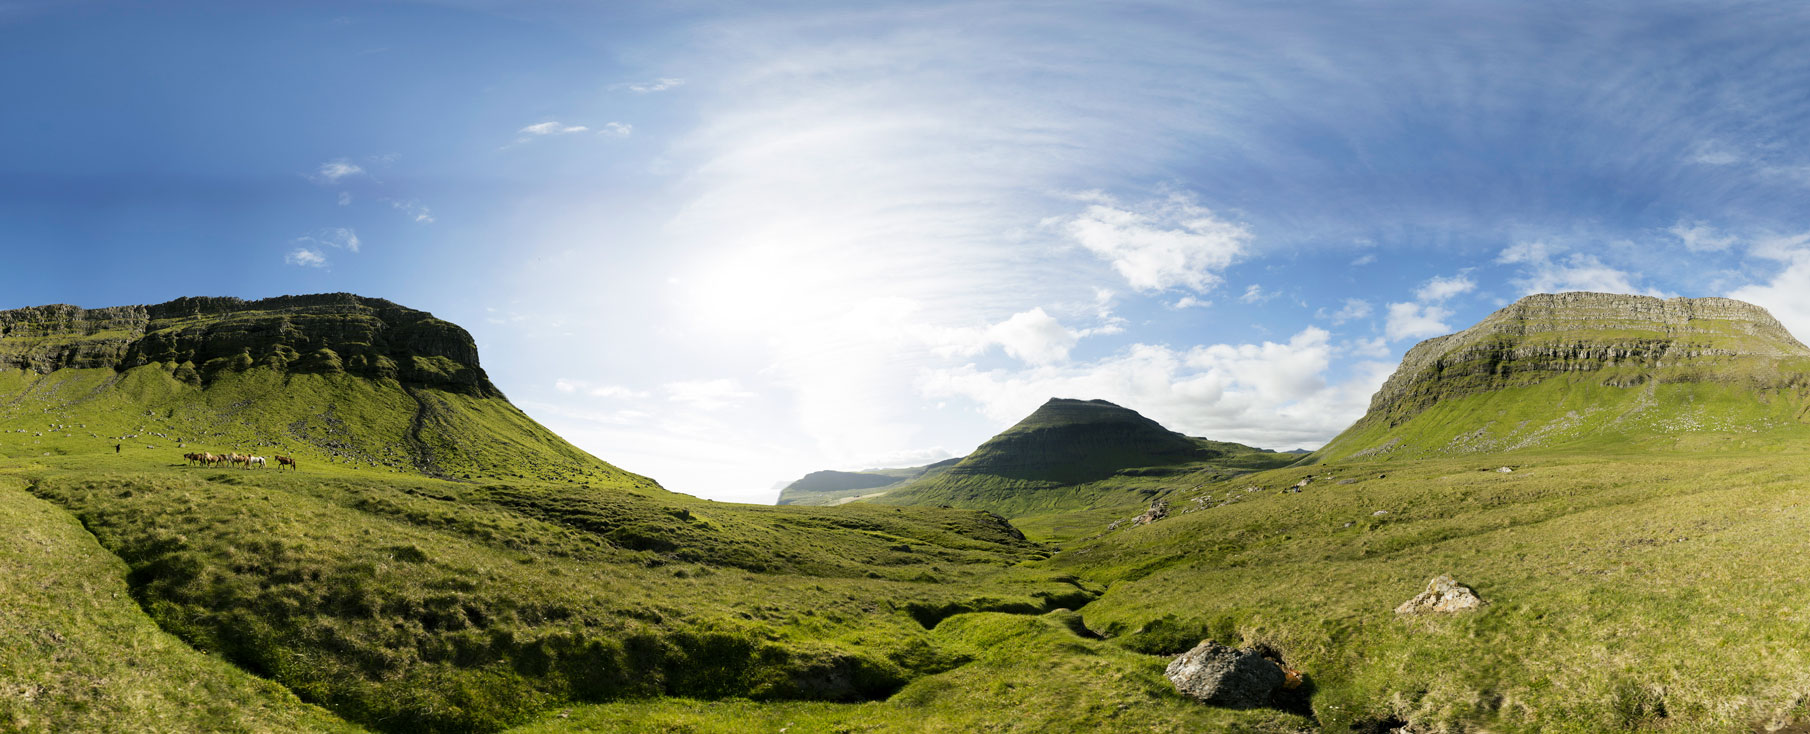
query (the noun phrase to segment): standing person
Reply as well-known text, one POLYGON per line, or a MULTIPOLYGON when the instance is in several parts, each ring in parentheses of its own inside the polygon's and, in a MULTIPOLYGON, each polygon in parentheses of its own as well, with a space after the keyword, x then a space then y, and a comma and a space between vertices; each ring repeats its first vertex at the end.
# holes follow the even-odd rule
POLYGON ((120 444, 116 443, 116 454, 120 453, 123 446, 123 444, 120 444))

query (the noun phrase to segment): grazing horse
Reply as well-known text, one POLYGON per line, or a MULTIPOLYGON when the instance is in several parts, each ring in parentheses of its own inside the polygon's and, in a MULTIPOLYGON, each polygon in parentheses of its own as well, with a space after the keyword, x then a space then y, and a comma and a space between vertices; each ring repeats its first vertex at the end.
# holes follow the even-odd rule
POLYGON ((299 466, 294 458, 286 456, 278 455, 274 457, 278 464, 278 468, 280 469, 286 466, 292 469, 299 470, 299 466))
POLYGON ((248 462, 250 457, 233 452, 227 455, 227 461, 242 468, 248 468, 249 464, 248 462))
POLYGON ((248 456, 247 461, 246 468, 251 468, 255 467, 261 469, 266 467, 266 458, 259 456, 248 456))

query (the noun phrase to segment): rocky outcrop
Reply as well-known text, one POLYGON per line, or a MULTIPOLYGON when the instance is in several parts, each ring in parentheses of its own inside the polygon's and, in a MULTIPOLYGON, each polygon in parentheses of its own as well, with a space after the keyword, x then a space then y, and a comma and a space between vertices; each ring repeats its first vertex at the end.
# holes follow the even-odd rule
POLYGON ((1479 610, 1485 603, 1471 588, 1459 583, 1449 575, 1441 575, 1431 580, 1423 592, 1399 606, 1394 612, 1399 615, 1449 614, 1479 610))
MULTIPOLYGON (((1699 365, 1732 358, 1810 357, 1810 352, 1762 307, 1726 298, 1674 298, 1576 292, 1526 296, 1468 329, 1422 342, 1408 352, 1399 368, 1374 396, 1365 421, 1382 420, 1396 426, 1438 401, 1541 380, 1555 374, 1633 367, 1608 378, 1611 382, 1633 384, 1655 378, 1651 371, 1688 362, 1699 365)), ((1687 372, 1670 376, 1683 381, 1697 376, 1687 372)))
POLYGON ((156 305, 89 309, 58 305, 0 311, 0 368, 46 373, 65 368, 109 368, 120 370, 151 364, 166 364, 181 378, 204 382, 224 370, 263 365, 293 372, 348 373, 483 395, 498 394, 480 367, 475 342, 464 329, 428 314, 379 299, 339 293, 245 301, 237 298, 184 298, 156 305))
POLYGON ((1169 506, 1166 500, 1158 499, 1143 514, 1134 519, 1135 525, 1144 525, 1156 522, 1166 518, 1169 513, 1169 506))
POLYGON ((1230 708, 1253 708, 1269 705, 1274 697, 1290 680, 1284 669, 1255 650, 1230 648, 1208 639, 1175 659, 1167 667, 1165 673, 1179 691, 1206 704, 1230 708))

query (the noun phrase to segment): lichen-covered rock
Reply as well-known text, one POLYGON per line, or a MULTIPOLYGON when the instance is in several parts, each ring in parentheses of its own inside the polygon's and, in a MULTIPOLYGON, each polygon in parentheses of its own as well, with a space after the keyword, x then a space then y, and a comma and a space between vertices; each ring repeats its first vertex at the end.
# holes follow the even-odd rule
POLYGON ((1147 511, 1135 519, 1135 524, 1140 525, 1149 524, 1164 519, 1168 516, 1169 507, 1166 500, 1159 499, 1154 502, 1147 511))
POLYGON ((1458 582, 1449 575, 1441 575, 1431 580, 1422 593, 1404 603, 1395 610, 1398 615, 1415 615, 1433 613, 1458 613, 1480 609, 1485 603, 1472 589, 1458 582))
POLYGON ((1209 639, 1173 660, 1166 668, 1166 675, 1179 691, 1209 705, 1231 708, 1252 708, 1269 704, 1276 691, 1284 686, 1289 677, 1280 666, 1253 650, 1229 648, 1209 639))

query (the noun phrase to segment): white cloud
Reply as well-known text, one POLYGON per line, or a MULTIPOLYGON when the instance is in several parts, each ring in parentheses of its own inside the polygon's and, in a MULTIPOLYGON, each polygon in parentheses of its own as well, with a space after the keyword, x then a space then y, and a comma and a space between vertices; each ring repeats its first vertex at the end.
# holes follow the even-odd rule
POLYGON ((1059 321, 1045 312, 1040 306, 1029 311, 1016 314, 987 330, 990 340, 999 343, 1008 355, 1030 364, 1041 365, 1064 361, 1077 341, 1077 335, 1061 325, 1059 321))
POLYGON ((668 400, 706 411, 712 411, 734 406, 750 398, 754 397, 754 393, 745 390, 738 379, 732 378, 721 378, 705 380, 679 381, 667 383, 661 387, 668 400))
POLYGON ((1746 285, 1728 292, 1727 297, 1752 303, 1766 309, 1800 340, 1810 335, 1810 233, 1787 237, 1768 237, 1755 242, 1749 249, 1749 256, 1776 262, 1781 267, 1765 282, 1746 285))
POLYGON ((1212 301, 1198 298, 1192 295, 1186 295, 1166 305, 1173 310, 1181 310, 1189 308, 1208 308, 1212 306, 1212 301))
POLYGON ((1373 264, 1377 261, 1377 256, 1373 253, 1368 253, 1351 261, 1350 266, 1357 267, 1373 264))
POLYGON ((1090 363, 1011 370, 981 371, 972 366, 924 371, 918 381, 920 392, 931 398, 964 397, 976 401, 987 416, 1004 425, 1022 418, 1050 397, 1101 398, 1132 408, 1171 428, 1191 434, 1273 448, 1320 445, 1364 413, 1370 396, 1391 371, 1394 365, 1366 362, 1355 366, 1352 379, 1332 385, 1326 378, 1334 352, 1328 332, 1310 326, 1283 343, 1197 346, 1184 351, 1140 343, 1116 355, 1090 363))
POLYGON ((350 192, 343 191, 338 193, 337 201, 339 206, 349 206, 352 202, 352 196, 350 192))
POLYGON ((1542 241, 1535 240, 1516 243, 1504 248, 1494 261, 1500 264, 1543 263, 1549 260, 1554 251, 1552 247, 1542 241))
POLYGON ((1384 337, 1376 337, 1369 339, 1361 339, 1348 342, 1343 346, 1346 352, 1355 356, 1376 359, 1383 359, 1393 355, 1388 346, 1388 340, 1384 337))
POLYGON ((304 248, 298 248, 285 255, 284 263, 298 266, 319 268, 327 266, 327 258, 321 251, 304 248))
POLYGON ((1625 271, 1605 265, 1596 256, 1582 253, 1572 253, 1561 263, 1548 262, 1540 264, 1524 277, 1515 280, 1514 284, 1526 294, 1583 291, 1664 296, 1664 293, 1650 288, 1643 289, 1634 282, 1635 276, 1625 271))
POLYGON ((1373 312, 1372 304, 1366 300, 1357 298, 1346 298, 1339 310, 1329 315, 1325 315, 1322 309, 1321 317, 1329 319, 1335 326, 1346 322, 1369 317, 1373 312))
POLYGON ((541 136, 577 133, 588 131, 588 127, 580 125, 570 126, 564 125, 556 121, 546 121, 523 127, 517 132, 523 134, 541 136))
POLYGON ((1594 254, 1576 252, 1560 257, 1564 249, 1538 240, 1516 244, 1504 249, 1495 260, 1499 263, 1521 265, 1520 274, 1510 281, 1522 294, 1551 293, 1578 291, 1648 295, 1665 298, 1668 294, 1653 288, 1643 288, 1638 285, 1639 275, 1605 264, 1594 254))
POLYGON ((308 178, 318 183, 330 184, 339 182, 343 178, 366 174, 365 170, 347 159, 342 158, 322 163, 316 173, 308 178))
MULTIPOLYGON (((1014 314, 1002 322, 983 328, 940 328, 925 324, 916 324, 905 327, 907 331, 943 357, 972 357, 997 344, 1010 356, 1028 364, 1045 365, 1066 360, 1070 351, 1080 338, 1095 333, 1116 333, 1120 327, 1110 322, 1100 330, 1070 330, 1040 307, 1014 314)), ((896 312, 886 316, 883 320, 892 320, 904 315, 896 312)), ((915 305, 908 305, 905 312, 915 311, 915 305)))
POLYGON ((362 243, 355 231, 350 228, 328 228, 319 231, 315 234, 296 238, 293 242, 299 245, 327 246, 350 251, 356 253, 360 251, 362 243))
POLYGON ((1667 231, 1681 240, 1687 250, 1693 252, 1709 252, 1727 250, 1737 242, 1737 237, 1721 233, 1706 223, 1701 221, 1690 223, 1681 220, 1667 231))
POLYGON ((1475 283, 1463 274, 1450 277, 1434 277, 1420 287, 1416 292, 1416 298, 1423 302, 1440 302, 1475 289, 1475 283))
POLYGON ((1409 338, 1425 338, 1442 335, 1453 331, 1444 321, 1454 313, 1438 304, 1407 303, 1389 303, 1385 332, 1388 339, 1392 341, 1409 338))
POLYGON ((1691 162, 1711 166, 1726 166, 1741 162, 1745 159, 1738 153, 1715 141, 1706 141, 1695 146, 1688 158, 1691 162))
POLYGON ((415 200, 409 200, 405 201, 392 199, 385 199, 394 209, 402 211, 416 222, 427 224, 435 221, 430 208, 415 200))
POLYGON ((1253 236, 1247 226, 1222 220, 1181 193, 1135 206, 1126 206, 1102 194, 1089 194, 1096 202, 1082 212, 1059 221, 1062 231, 1098 257, 1110 261, 1114 269, 1139 291, 1152 292, 1181 287, 1204 293, 1222 281, 1219 273, 1243 255, 1253 236))
POLYGON ((1266 302, 1275 298, 1281 294, 1270 292, 1266 293, 1259 284, 1250 284, 1242 295, 1239 300, 1244 303, 1251 304, 1266 302))
POLYGON ((601 135, 617 137, 627 137, 631 135, 633 130, 633 126, 627 123, 611 121, 604 124, 597 132, 601 135))
POLYGON ((612 384, 597 385, 583 380, 560 378, 555 381, 555 389, 562 393, 586 395, 592 397, 612 399, 640 399, 650 397, 650 393, 612 384))
POLYGON ((659 92, 682 86, 685 82, 683 78, 664 77, 645 82, 628 83, 617 86, 639 94, 659 92))

